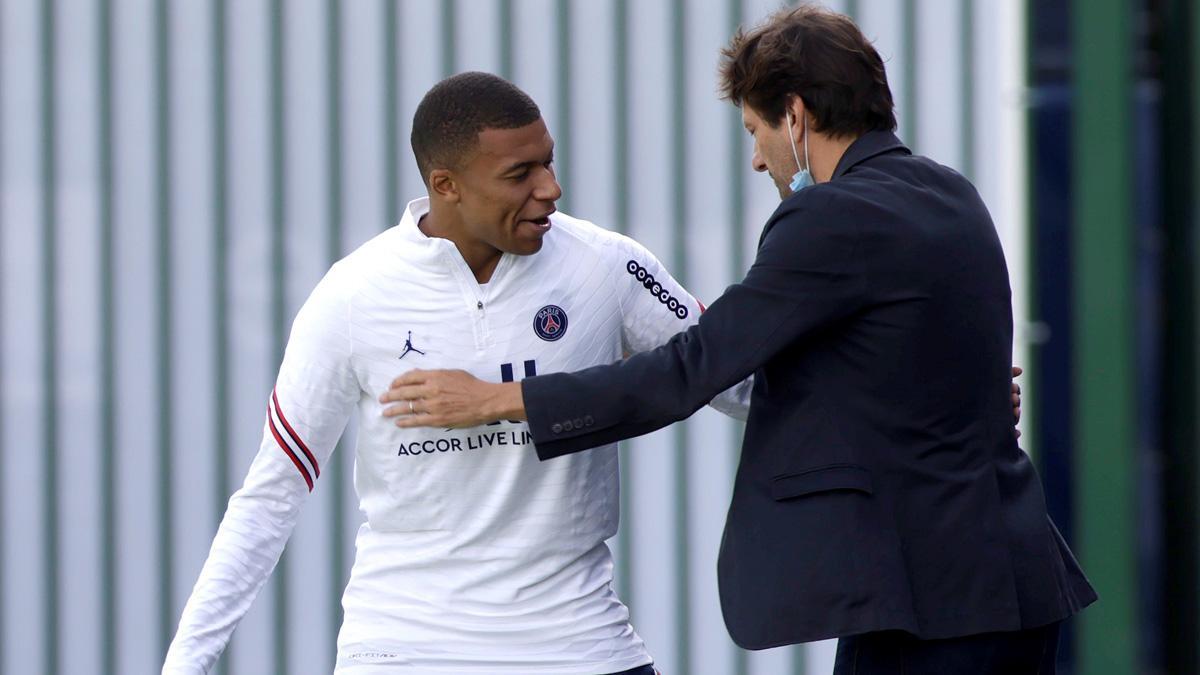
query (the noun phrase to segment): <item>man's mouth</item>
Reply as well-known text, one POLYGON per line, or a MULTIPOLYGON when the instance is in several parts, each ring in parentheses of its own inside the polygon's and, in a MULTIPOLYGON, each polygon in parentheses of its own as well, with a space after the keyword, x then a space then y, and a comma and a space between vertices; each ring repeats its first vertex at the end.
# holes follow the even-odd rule
POLYGON ((524 222, 527 222, 544 231, 550 229, 550 216, 554 211, 550 212, 538 217, 524 219, 524 222))

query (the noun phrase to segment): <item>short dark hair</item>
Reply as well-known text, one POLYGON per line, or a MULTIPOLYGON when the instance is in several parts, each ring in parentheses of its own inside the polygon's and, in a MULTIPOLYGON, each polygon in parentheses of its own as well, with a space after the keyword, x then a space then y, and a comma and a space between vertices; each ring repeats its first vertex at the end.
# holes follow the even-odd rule
POLYGON ((541 117, 539 108, 528 95, 509 81, 492 74, 480 72, 464 72, 442 80, 429 90, 419 104, 414 115, 410 140, 418 168, 427 186, 430 172, 435 168, 455 168, 460 166, 467 154, 476 147, 479 133, 486 129, 513 129, 531 124, 541 117))
POLYGON ((896 125, 893 100, 881 56, 849 17, 810 4, 777 11, 763 24, 748 31, 740 28, 721 53, 720 77, 722 97, 739 106, 748 105, 770 126, 777 127, 785 116, 785 109, 791 96, 798 94, 815 121, 815 131, 838 137, 854 137, 873 130, 895 131, 896 125))

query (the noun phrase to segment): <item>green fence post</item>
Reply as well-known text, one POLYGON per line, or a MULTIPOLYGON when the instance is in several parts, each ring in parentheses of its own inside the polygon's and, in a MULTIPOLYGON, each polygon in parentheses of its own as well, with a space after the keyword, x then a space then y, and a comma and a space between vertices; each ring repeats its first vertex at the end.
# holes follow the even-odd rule
POLYGON ((1136 652, 1134 519, 1135 431, 1133 312, 1133 245, 1131 107, 1132 103, 1131 42, 1132 13, 1129 0, 1074 0, 1073 9, 1075 83, 1073 172, 1074 330, 1074 412, 1079 458, 1075 465, 1079 551, 1083 566, 1101 596, 1099 604, 1080 615, 1079 672, 1085 675, 1134 673, 1136 652))

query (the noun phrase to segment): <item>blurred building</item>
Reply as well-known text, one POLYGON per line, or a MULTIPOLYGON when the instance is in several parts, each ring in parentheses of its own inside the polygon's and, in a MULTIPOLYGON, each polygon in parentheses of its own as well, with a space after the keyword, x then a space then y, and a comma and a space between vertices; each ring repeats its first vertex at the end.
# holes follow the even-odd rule
POLYGON ((1200 122, 1200 11, 1192 0, 1127 0, 1119 2, 1028 2, 1030 106, 1030 240, 1031 316, 1040 328, 1030 383, 1037 393, 1033 425, 1051 513, 1072 542, 1103 599, 1071 626, 1076 673, 1198 673, 1197 482, 1196 240, 1200 178, 1196 155, 1197 126, 1200 122))

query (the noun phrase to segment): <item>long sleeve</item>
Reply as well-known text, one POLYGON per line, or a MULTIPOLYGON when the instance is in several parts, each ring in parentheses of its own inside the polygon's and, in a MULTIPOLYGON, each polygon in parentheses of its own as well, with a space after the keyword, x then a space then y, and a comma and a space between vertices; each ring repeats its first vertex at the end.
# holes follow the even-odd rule
POLYGON ((855 255, 857 238, 854 226, 843 221, 827 203, 818 211, 803 208, 822 197, 808 194, 806 199, 786 200, 766 226, 755 263, 743 281, 730 287, 691 328, 654 350, 638 354, 618 363, 579 371, 528 378, 522 384, 525 406, 539 456, 544 459, 648 433, 692 414, 719 393, 744 379, 786 347, 857 312, 864 302, 866 278, 855 255), (590 425, 571 424, 576 419, 590 420, 590 425))
MULTIPOLYGON (((625 236, 617 240, 618 262, 625 271, 614 276, 615 292, 622 310, 622 340, 625 353, 634 354, 649 350, 664 344, 679 332, 696 324, 705 309, 690 293, 679 284, 656 257, 640 244, 625 236)), ((750 376, 714 397, 710 403, 713 408, 736 419, 746 420, 753 380, 750 376)))
POLYGON ((296 318, 275 387, 269 396, 262 443, 241 488, 232 496, 205 563, 182 614, 178 629, 166 656, 162 673, 206 673, 215 664, 235 629, 275 567, 298 518, 302 505, 319 480, 322 468, 332 452, 360 395, 352 369, 347 302, 339 297, 333 271, 317 287, 296 318))

